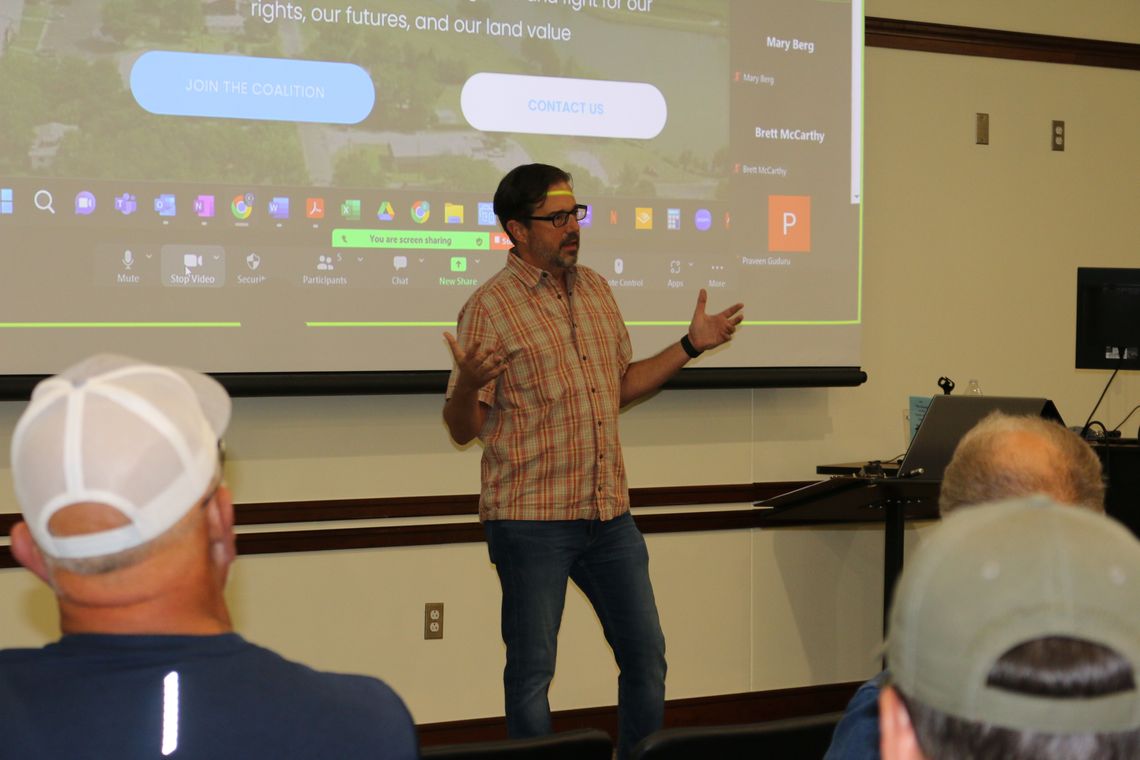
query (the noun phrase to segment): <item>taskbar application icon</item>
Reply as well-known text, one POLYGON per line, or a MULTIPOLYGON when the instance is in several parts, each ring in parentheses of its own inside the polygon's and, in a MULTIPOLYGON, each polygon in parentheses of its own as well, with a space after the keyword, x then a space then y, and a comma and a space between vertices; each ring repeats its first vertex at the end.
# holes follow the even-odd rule
POLYGON ((252 193, 240 194, 234 197, 231 203, 231 212, 236 220, 248 220, 252 214, 255 197, 252 193))
POLYGON ((417 224, 425 224, 430 217, 431 205, 429 201, 425 200, 418 200, 413 202, 410 212, 412 220, 417 224))

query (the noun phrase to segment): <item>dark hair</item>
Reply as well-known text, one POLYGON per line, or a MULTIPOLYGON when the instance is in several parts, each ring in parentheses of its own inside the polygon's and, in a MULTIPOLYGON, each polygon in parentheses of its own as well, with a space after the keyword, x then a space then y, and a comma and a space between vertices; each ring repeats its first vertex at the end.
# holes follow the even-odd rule
MULTIPOLYGON (((1140 757, 1140 730, 1107 733, 1059 734, 1013 729, 960 718, 932 708, 902 693, 895 687, 909 715, 918 743, 925 755, 932 760, 1123 760, 1140 757)), ((1006 652, 990 670, 987 680, 989 686, 1011 692, 1057 699, 1072 699, 1105 696, 1136 688, 1132 667, 1126 659, 1114 651, 1096 643, 1067 637, 1053 636, 1027 642, 1006 652)))
POLYGON ((502 178, 494 196, 493 207, 502 227, 514 243, 514 238, 508 227, 508 221, 517 220, 529 228, 530 222, 529 218, 545 198, 548 190, 553 184, 566 183, 573 186, 572 175, 550 164, 525 164, 514 168, 502 178))

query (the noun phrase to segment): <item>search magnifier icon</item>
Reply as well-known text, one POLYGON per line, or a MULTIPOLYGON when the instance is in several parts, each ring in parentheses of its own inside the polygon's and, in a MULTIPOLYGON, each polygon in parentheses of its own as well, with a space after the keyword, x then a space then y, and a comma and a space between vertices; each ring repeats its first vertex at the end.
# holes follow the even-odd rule
POLYGON ((34 204, 37 210, 49 212, 55 214, 54 205, 53 207, 54 200, 50 191, 42 189, 35 193, 34 198, 34 204))

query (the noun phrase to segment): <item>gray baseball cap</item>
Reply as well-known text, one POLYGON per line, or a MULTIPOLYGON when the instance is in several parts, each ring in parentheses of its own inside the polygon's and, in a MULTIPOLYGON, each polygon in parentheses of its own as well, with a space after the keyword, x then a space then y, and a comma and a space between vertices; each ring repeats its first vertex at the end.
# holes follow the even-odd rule
POLYGON ((1110 518, 1037 496, 962 509, 946 517, 910 560, 897 586, 891 611, 886 651, 893 682, 907 695, 932 708, 963 719, 1019 730, 1053 733, 1089 733, 1126 731, 1140 727, 1140 692, 1137 688, 1095 698, 1054 698, 1018 693, 987 685, 987 676, 997 660, 1014 647, 1036 639, 1056 636, 1085 640, 1113 650, 1131 664, 1134 677, 1140 679, 1140 543, 1126 528, 1110 518))

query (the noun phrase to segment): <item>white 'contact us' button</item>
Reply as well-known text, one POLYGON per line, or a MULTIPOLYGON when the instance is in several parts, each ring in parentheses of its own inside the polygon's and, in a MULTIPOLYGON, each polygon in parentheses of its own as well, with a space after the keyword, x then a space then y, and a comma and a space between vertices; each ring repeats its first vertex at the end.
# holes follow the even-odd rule
POLYGON ((503 74, 482 72, 471 76, 464 85, 461 95, 461 107, 465 118, 472 127, 482 131, 504 131, 537 134, 646 139, 654 138, 664 128, 667 118, 667 107, 664 97, 655 86, 645 83, 503 74))

